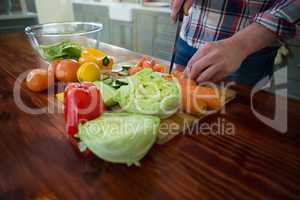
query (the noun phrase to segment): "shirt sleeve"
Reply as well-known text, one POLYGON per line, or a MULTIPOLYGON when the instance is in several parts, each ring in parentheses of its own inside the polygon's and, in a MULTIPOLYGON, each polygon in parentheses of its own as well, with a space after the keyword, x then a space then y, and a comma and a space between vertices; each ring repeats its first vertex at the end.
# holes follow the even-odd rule
POLYGON ((285 40, 290 39, 295 37, 299 37, 300 15, 300 1, 298 0, 277 0, 270 9, 267 10, 254 16, 253 21, 264 26, 273 32, 277 34, 280 38, 285 40))

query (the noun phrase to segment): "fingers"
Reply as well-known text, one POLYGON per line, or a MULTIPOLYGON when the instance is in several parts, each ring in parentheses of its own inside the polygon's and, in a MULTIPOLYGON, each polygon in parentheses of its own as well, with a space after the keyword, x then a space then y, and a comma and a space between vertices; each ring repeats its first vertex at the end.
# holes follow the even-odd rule
POLYGON ((214 76, 211 81, 216 82, 218 82, 223 81, 226 76, 224 72, 222 71, 218 71, 220 72, 217 72, 214 76))
POLYGON ((190 71, 189 78, 194 79, 196 79, 199 75, 201 73, 207 69, 211 67, 209 66, 213 64, 213 60, 212 60, 211 56, 206 56, 204 57, 193 64, 190 71))
POLYGON ((173 23, 176 23, 177 19, 177 15, 179 11, 180 10, 184 0, 173 0, 171 3, 171 10, 172 8, 171 15, 171 19, 173 23))
POLYGON ((188 16, 189 10, 191 8, 192 4, 192 0, 185 0, 184 7, 183 8, 185 17, 186 16, 188 16))
POLYGON ((183 74, 183 78, 190 78, 190 75, 193 64, 200 58, 204 56, 201 55, 203 55, 201 50, 198 50, 192 57, 189 61, 183 74))
POLYGON ((210 80, 214 79, 214 77, 218 74, 219 70, 218 66, 211 66, 209 67, 201 73, 197 79, 197 82, 212 81, 210 80))
POLYGON ((190 75, 189 73, 194 66, 193 66, 195 63, 196 62, 203 57, 204 57, 209 54, 211 50, 213 47, 214 46, 210 43, 205 44, 203 47, 202 47, 194 54, 190 60, 187 65, 187 69, 188 69, 184 75, 185 78, 189 77, 190 75))

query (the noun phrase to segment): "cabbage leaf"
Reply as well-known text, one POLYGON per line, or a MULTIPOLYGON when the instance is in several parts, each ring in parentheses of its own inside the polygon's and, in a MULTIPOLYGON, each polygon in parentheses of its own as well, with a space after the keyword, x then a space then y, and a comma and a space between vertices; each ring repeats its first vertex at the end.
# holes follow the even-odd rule
POLYGON ((128 77, 128 85, 125 85, 119 88, 114 96, 114 101, 118 102, 123 111, 127 112, 159 116, 161 118, 166 118, 171 116, 176 113, 179 107, 180 103, 180 92, 178 84, 174 82, 170 81, 164 79, 160 73, 154 72, 150 68, 146 68, 135 75, 128 77))
POLYGON ((158 129, 160 124, 160 120, 158 117, 152 116, 128 113, 104 113, 102 116, 96 119, 80 125, 78 135, 82 143, 96 155, 104 160, 115 163, 127 164, 128 166, 135 165, 139 165, 139 161, 144 157, 156 141, 158 129))

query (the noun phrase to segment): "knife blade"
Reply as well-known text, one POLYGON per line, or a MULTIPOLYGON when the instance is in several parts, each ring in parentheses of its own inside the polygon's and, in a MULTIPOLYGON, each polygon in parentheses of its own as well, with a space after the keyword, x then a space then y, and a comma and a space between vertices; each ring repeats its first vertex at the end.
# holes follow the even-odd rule
POLYGON ((177 16, 177 26, 175 40, 173 48, 173 51, 171 61, 169 68, 169 73, 171 73, 173 69, 175 60, 176 53, 177 43, 180 33, 181 29, 184 16, 184 2, 183 5, 180 10, 177 16))

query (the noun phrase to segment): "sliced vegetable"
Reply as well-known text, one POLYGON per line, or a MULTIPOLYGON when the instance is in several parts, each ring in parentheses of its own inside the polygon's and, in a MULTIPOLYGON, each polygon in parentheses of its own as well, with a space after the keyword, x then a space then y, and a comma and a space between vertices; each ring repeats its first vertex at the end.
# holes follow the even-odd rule
POLYGON ((156 64, 152 67, 153 71, 164 73, 165 71, 166 73, 166 66, 163 64, 156 64))
POLYGON ((156 60, 155 60, 151 58, 152 59, 147 59, 143 62, 142 67, 145 68, 151 68, 156 64, 156 60))
POLYGON ((181 92, 181 103, 182 109, 186 112, 190 114, 196 115, 201 114, 205 111, 207 107, 207 103, 200 97, 194 94, 193 91, 185 90, 182 89, 181 92))
POLYGON ((122 109, 127 112, 154 115, 164 118, 168 117, 176 113, 180 104, 179 88, 177 84, 171 81, 166 80, 158 73, 153 72, 152 69, 146 68, 139 72, 135 75, 127 78, 128 85, 122 86, 117 91, 116 95, 114 96, 114 100, 117 101, 122 109))
POLYGON ((157 134, 160 122, 159 117, 125 113, 104 113, 101 117, 79 126, 78 136, 83 144, 96 155, 104 160, 115 163, 127 164, 128 166, 135 165, 139 165, 139 161, 144 157, 156 141, 157 134))
POLYGON ((201 113, 206 107, 209 109, 219 109, 221 106, 221 100, 219 92, 220 91, 216 88, 212 88, 204 86, 197 86, 197 82, 195 80, 187 79, 182 78, 183 72, 176 70, 172 72, 172 76, 176 77, 180 85, 181 89, 181 96, 184 110, 192 114, 201 113))
POLYGON ((214 110, 220 109, 221 105, 222 107, 222 102, 220 94, 220 92, 217 88, 213 88, 201 86, 196 86, 198 87, 192 87, 190 91, 192 92, 190 93, 194 93, 194 95, 201 99, 205 102, 206 102, 208 108, 214 110))
POLYGON ((109 78, 107 79, 106 79, 102 82, 104 83, 111 86, 114 81, 113 79, 109 78))
POLYGON ((52 61, 58 59, 73 59, 78 60, 80 57, 82 50, 81 46, 79 44, 69 41, 64 41, 59 43, 50 45, 41 45, 40 44, 39 49, 43 57, 47 59, 48 61, 52 61))
POLYGON ((155 59, 146 57, 145 56, 141 58, 136 65, 136 66, 129 69, 128 68, 129 75, 133 75, 142 70, 145 68, 150 68, 154 71, 164 73, 166 70, 166 66, 163 64, 155 64, 158 62, 155 59))

